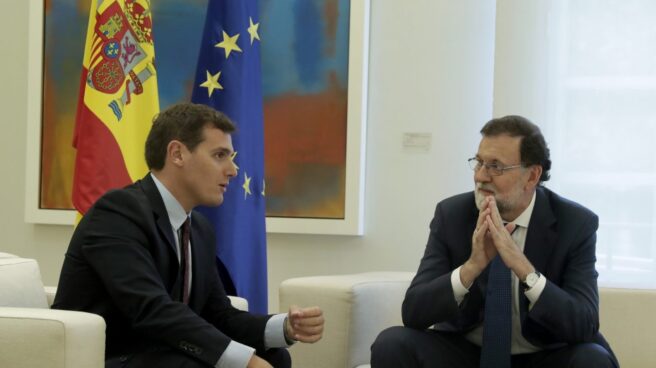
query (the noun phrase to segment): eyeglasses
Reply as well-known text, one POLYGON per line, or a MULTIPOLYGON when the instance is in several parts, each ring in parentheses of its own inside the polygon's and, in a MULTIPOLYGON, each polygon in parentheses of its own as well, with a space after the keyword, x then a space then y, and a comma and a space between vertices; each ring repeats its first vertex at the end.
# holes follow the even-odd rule
POLYGON ((475 157, 474 157, 467 160, 471 169, 476 172, 482 168, 480 167, 485 167, 486 173, 491 176, 499 176, 503 174, 507 170, 518 168, 524 166, 521 164, 508 166, 504 166, 498 163, 487 163, 475 157))

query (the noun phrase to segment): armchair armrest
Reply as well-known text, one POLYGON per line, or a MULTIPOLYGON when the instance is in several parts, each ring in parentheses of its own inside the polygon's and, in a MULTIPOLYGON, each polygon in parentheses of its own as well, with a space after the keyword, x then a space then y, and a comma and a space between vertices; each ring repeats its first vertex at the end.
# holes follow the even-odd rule
POLYGON ((48 306, 51 307, 54 301, 55 295, 56 295, 57 287, 51 286, 44 286, 44 290, 46 295, 48 306))
POLYGON ((34 308, 16 308, 0 307, 0 367, 41 367, 72 368, 77 367, 104 368, 105 338, 105 322, 100 316, 88 313, 34 308))
POLYGON ((373 272, 359 274, 294 278, 284 281, 280 287, 280 310, 285 310, 292 304, 307 306, 319 305, 324 312, 325 326, 322 340, 315 344, 296 344, 290 350, 295 365, 319 368, 351 368, 370 363, 370 347, 378 334, 387 327, 401 324, 401 306, 405 293, 414 274, 410 272, 373 272))
POLYGON ((249 308, 247 299, 241 297, 235 296, 228 296, 230 300, 232 306, 237 309, 244 311, 248 311, 248 307, 249 308))

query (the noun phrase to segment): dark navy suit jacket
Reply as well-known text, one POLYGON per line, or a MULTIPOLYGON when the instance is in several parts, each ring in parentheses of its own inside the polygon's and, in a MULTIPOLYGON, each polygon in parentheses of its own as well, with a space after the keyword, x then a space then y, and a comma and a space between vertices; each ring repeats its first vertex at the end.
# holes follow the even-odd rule
POLYGON ((215 241, 213 229, 204 217, 192 211, 191 245, 192 249, 192 287, 188 306, 180 302, 181 278, 173 232, 163 201, 151 177, 148 175, 141 180, 123 189, 109 192, 99 199, 87 213, 76 228, 65 257, 53 308, 82 311, 98 314, 104 318, 107 325, 106 338, 106 353, 108 357, 162 347, 177 349, 206 363, 213 366, 233 339, 263 352, 264 348, 264 330, 269 316, 258 316, 237 310, 231 306, 217 274, 215 260, 215 241))
MULTIPOLYGON (((599 308, 595 248, 598 217, 589 210, 542 187, 537 187, 534 209, 530 220, 525 245, 525 256, 547 280, 546 287, 529 312, 529 301, 523 292, 519 292, 520 300, 520 318, 523 336, 534 345, 545 348, 553 348, 573 343, 597 342, 613 354, 606 341, 599 332, 599 308)), ((439 330, 467 333, 483 321, 488 268, 476 279, 462 303, 458 306, 455 300, 450 279, 451 272, 465 262, 471 254, 472 236, 478 216, 473 191, 446 199, 438 204, 430 228, 428 243, 417 273, 406 293, 402 310, 403 321, 406 326, 418 329, 425 329, 433 325, 439 330)))

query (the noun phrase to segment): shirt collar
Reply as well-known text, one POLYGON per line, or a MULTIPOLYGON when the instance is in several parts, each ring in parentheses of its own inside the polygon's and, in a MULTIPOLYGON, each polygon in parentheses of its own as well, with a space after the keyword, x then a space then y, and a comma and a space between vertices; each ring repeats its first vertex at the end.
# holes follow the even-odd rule
POLYGON ((534 208, 536 197, 536 191, 534 191, 531 201, 526 209, 513 221, 511 222, 518 226, 525 227, 523 228, 528 228, 528 227, 532 213, 534 208))
POLYGON ((174 229, 179 229, 180 227, 189 216, 184 210, 180 203, 175 198, 165 186, 165 185, 158 180, 152 172, 150 174, 162 198, 171 224, 174 229))

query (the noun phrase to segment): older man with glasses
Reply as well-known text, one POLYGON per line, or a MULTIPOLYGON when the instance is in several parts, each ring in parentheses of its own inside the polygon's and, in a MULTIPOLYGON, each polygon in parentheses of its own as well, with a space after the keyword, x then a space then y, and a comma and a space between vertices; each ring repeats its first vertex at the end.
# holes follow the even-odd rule
POLYGON ((467 160, 474 173, 475 190, 446 199, 438 204, 430 228, 428 243, 417 273, 406 294, 402 310, 404 326, 388 328, 379 335, 372 347, 372 368, 401 367, 464 367, 499 368, 522 367, 619 367, 617 360, 599 330, 597 274, 595 267, 595 248, 598 219, 594 213, 578 204, 563 198, 542 185, 548 179, 551 166, 548 147, 539 128, 522 116, 507 116, 489 121, 481 130, 482 138, 476 156, 467 160))

